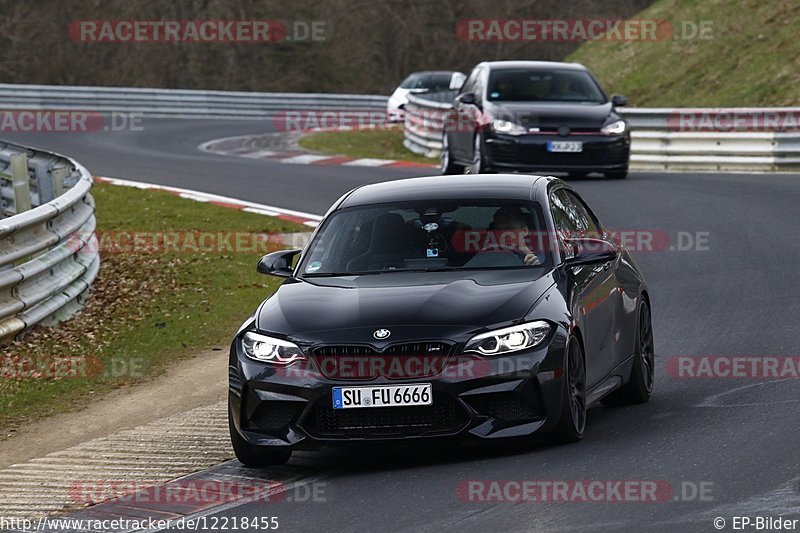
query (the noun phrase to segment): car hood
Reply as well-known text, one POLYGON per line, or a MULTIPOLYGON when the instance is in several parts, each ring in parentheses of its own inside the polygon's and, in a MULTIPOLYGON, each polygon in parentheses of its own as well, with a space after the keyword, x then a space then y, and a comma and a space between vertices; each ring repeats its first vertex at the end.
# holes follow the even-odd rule
POLYGON ((398 273, 337 278, 317 278, 306 280, 292 280, 283 284, 274 295, 265 301, 257 312, 256 326, 259 330, 282 335, 307 343, 326 342, 366 342, 377 344, 372 335, 375 329, 388 328, 392 333, 389 343, 409 339, 456 337, 465 334, 523 319, 532 306, 553 283, 553 273, 544 267, 509 271, 488 271, 424 273, 398 273))
POLYGON ((601 104, 530 103, 517 102, 500 104, 496 103, 487 104, 487 112, 494 118, 501 118, 518 123, 526 127, 557 128, 562 125, 567 125, 573 129, 599 129, 607 123, 619 118, 610 102, 601 104))

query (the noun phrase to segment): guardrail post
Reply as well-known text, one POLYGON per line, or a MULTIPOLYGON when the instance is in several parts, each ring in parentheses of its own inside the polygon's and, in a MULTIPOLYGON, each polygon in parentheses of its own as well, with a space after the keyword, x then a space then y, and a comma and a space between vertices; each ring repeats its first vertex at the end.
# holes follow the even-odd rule
POLYGON ((51 170, 53 192, 56 198, 57 197, 64 193, 64 180, 69 176, 70 172, 69 168, 63 167, 58 167, 51 170))
POLYGON ((44 165, 35 165, 35 175, 37 186, 39 205, 42 205, 55 199, 56 195, 54 191, 54 186, 53 179, 50 172, 48 170, 44 165))
POLYGON ((14 202, 15 214, 19 214, 31 209, 30 187, 28 171, 28 159, 27 154, 23 153, 10 155, 14 202))

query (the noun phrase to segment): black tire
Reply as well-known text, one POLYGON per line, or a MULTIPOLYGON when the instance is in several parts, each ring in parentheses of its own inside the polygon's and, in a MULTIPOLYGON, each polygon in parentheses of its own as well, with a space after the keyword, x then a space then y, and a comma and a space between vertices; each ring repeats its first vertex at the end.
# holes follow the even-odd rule
POLYGON ((473 159, 472 164, 466 167, 466 173, 471 174, 485 174, 490 172, 485 158, 483 152, 483 141, 481 133, 476 133, 473 143, 473 159))
POLYGON ((618 180, 624 179, 627 177, 628 171, 627 169, 619 171, 609 172, 604 173, 604 177, 607 179, 618 180))
POLYGON ((647 402, 652 394, 654 383, 654 374, 655 360, 651 316, 647 302, 643 299, 640 305, 636 339, 636 349, 629 382, 600 401, 605 405, 610 406, 639 404, 647 402))
POLYGON ((556 444, 565 444, 580 441, 583 437, 586 421, 586 387, 585 364, 583 351, 576 337, 572 337, 569 342, 565 356, 564 375, 562 391, 562 402, 561 413, 557 424, 550 436, 550 440, 556 444))
POLYGON ((445 132, 442 139, 442 150, 440 156, 440 170, 442 175, 464 174, 464 166, 454 163, 452 157, 449 147, 448 135, 445 132))
POLYGON ((231 443, 236 457, 243 465, 250 467, 278 466, 283 465, 288 462, 292 454, 291 450, 265 450, 251 445, 243 439, 236 429, 229 408, 228 413, 228 420, 231 443))

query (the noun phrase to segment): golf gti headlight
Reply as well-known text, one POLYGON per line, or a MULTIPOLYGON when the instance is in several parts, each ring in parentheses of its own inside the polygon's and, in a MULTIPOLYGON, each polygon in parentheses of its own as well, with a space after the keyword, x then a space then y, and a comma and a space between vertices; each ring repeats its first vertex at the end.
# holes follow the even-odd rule
POLYGON ((619 120, 609 124, 605 126, 600 130, 603 135, 619 135, 625 132, 627 126, 625 120, 619 120))
POLYGON ((551 329, 550 323, 543 321, 534 321, 475 335, 466 345, 464 351, 478 353, 482 355, 500 355, 533 347, 542 342, 547 336, 551 329))
POLYGON ((288 341, 253 332, 247 332, 242 338, 242 345, 246 355, 255 360, 281 365, 287 365, 299 360, 304 360, 305 356, 297 345, 288 341))
POLYGON ((521 135, 527 133, 527 129, 518 124, 509 121, 498 119, 496 119, 491 122, 491 126, 493 131, 499 133, 513 135, 521 135))

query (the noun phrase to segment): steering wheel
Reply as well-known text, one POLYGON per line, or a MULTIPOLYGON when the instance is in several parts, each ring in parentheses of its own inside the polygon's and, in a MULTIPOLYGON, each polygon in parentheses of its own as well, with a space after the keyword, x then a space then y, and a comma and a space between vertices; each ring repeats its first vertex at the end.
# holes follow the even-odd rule
POLYGON ((513 246, 508 246, 492 245, 491 247, 480 251, 484 253, 503 252, 512 253, 520 258, 523 264, 525 257, 530 253, 524 251, 517 247, 513 246))

